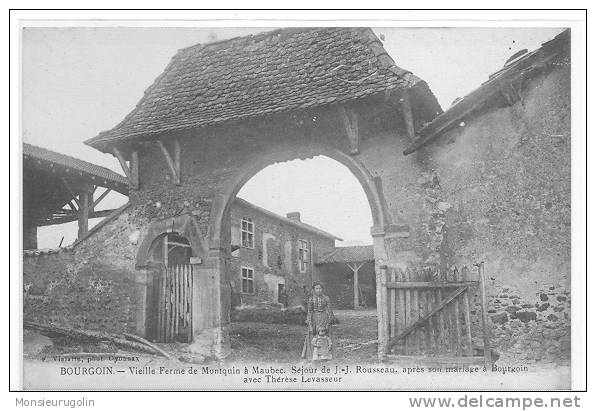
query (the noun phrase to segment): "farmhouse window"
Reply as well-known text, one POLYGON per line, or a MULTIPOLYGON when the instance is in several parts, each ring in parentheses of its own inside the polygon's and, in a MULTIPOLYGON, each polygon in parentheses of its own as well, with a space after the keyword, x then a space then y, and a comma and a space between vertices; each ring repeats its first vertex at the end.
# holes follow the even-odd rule
POLYGON ((299 250, 298 258, 299 268, 300 272, 306 272, 307 270, 309 259, 309 246, 307 241, 305 240, 298 240, 298 252, 299 250))
POLYGON ((241 293, 254 294, 254 269, 246 267, 241 267, 241 293))
POLYGON ((241 235, 242 247, 247 248, 254 249, 254 224, 252 218, 243 218, 241 222, 241 235))

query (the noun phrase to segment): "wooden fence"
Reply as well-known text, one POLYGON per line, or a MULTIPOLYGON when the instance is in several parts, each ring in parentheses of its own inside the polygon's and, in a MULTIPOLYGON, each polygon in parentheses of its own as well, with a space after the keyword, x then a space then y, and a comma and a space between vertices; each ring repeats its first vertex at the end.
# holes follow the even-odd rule
POLYGON ((381 285, 387 311, 380 324, 384 328, 386 358, 404 360, 425 357, 437 362, 452 363, 491 363, 491 356, 487 323, 487 304, 484 283, 484 264, 477 264, 472 271, 465 267, 452 269, 446 272, 426 269, 415 270, 411 269, 402 270, 381 265, 381 285), (483 341, 482 350, 474 350, 473 341, 471 315, 471 299, 475 290, 479 293, 483 341), (480 351, 483 355, 476 355, 474 351, 480 351))
POLYGON ((171 266, 162 271, 158 284, 158 289, 157 338, 157 342, 191 342, 192 338, 192 291, 193 287, 192 264, 171 266))

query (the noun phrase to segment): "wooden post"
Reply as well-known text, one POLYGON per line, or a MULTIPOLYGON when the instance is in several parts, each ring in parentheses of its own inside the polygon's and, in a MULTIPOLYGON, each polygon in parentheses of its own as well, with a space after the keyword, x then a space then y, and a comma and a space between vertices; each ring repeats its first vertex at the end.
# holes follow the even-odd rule
POLYGON ((174 163, 175 171, 177 179, 177 184, 179 185, 180 184, 181 172, 181 147, 179 139, 175 139, 174 142, 174 163))
MULTIPOLYGON (((430 352, 432 349, 434 337, 433 330, 433 317, 431 316, 428 320, 428 328, 426 336, 426 349, 430 352)), ((426 292, 427 314, 431 312, 433 308, 433 300, 434 294, 432 290, 427 290, 426 292)))
POLYGON ((164 327, 165 319, 165 312, 166 290, 166 283, 167 269, 164 265, 160 273, 159 287, 160 291, 159 301, 158 324, 158 342, 165 342, 165 332, 164 334, 165 326, 164 327))
POLYGON ((79 194, 79 199, 78 222, 78 239, 81 239, 88 231, 88 221, 90 208, 89 193, 88 189, 83 189, 79 194))
POLYGON ((377 300, 378 332, 378 356, 380 361, 385 360, 388 349, 388 337, 387 333, 388 329, 387 306, 387 290, 386 286, 387 278, 387 265, 379 265, 379 273, 377 285, 379 291, 377 300))
MULTIPOLYGON (((469 298, 469 293, 470 287, 467 287, 466 292, 462 296, 463 305, 464 309, 464 318, 466 326, 466 356, 473 356, 472 338, 471 329, 470 309, 469 298)), ((463 281, 468 281, 468 272, 467 267, 464 266, 461 272, 463 281)))
MULTIPOLYGON (((406 301, 406 295, 407 291, 403 289, 399 289, 398 292, 399 300, 400 322, 400 332, 404 331, 408 325, 406 321, 406 312, 407 308, 406 301)), ((399 275, 397 281, 406 281, 402 270, 400 270, 399 275)), ((404 341, 404 347, 406 342, 404 341)))
POLYGON ((354 309, 358 309, 360 305, 359 296, 359 270, 363 265, 364 263, 359 264, 359 265, 347 263, 346 265, 352 270, 353 276, 353 293, 354 309))
MULTIPOLYGON (((440 350, 445 340, 445 322, 443 312, 443 310, 438 313, 438 330, 436 340, 437 338, 437 348, 440 350)), ((435 294, 435 298, 438 305, 442 303, 443 299, 443 292, 440 287, 435 294)))
POLYGON ((350 153, 354 155, 359 153, 359 139, 358 122, 358 118, 357 113, 353 110, 340 105, 338 108, 339 117, 343 123, 349 143, 350 153))
MULTIPOLYGON (((420 317, 419 294, 419 289, 413 289, 412 292, 412 304, 413 308, 412 319, 412 323, 417 322, 420 317)), ((417 329, 414 333, 414 338, 416 350, 417 354, 420 352, 421 344, 420 345, 421 339, 421 331, 417 329)), ((414 274, 411 279, 415 279, 416 275, 414 270, 414 274)))
MULTIPOLYGON (((406 328, 412 324, 411 315, 411 289, 405 289, 405 324, 406 328)), ((412 338, 406 337, 404 341, 405 347, 405 353, 406 355, 411 353, 411 345, 410 343, 412 338)), ((404 276, 404 281, 408 282, 411 281, 409 268, 408 268, 403 272, 404 276)))
MULTIPOLYGON (((456 343, 456 354, 458 357, 461 356, 461 335, 460 312, 460 299, 459 297, 453 302, 454 308, 455 321, 456 343)), ((458 282, 460 281, 459 271, 455 267, 455 281, 458 282)))
POLYGON ((490 337, 488 325, 488 308, 485 285, 484 267, 484 263, 482 262, 477 266, 478 268, 479 280, 482 316, 483 338, 485 365, 488 369, 491 365, 492 359, 491 354, 490 341, 490 337))
POLYGON ((353 272, 354 302, 354 309, 358 309, 359 307, 359 294, 358 290, 359 284, 359 268, 354 269, 353 267, 353 272))
POLYGON ((194 273, 193 275, 194 270, 192 265, 189 274, 188 288, 189 287, 188 299, 189 303, 188 302, 189 308, 188 307, 189 313, 189 335, 188 342, 190 343, 194 340, 193 331, 193 320, 192 316, 193 310, 193 291, 194 273))
POLYGON ((135 190, 139 188, 139 164, 138 153, 136 150, 131 152, 130 167, 130 187, 135 190))
POLYGON ((174 159, 172 157, 162 141, 157 139, 157 143, 165 159, 169 169, 171 175, 176 185, 180 185, 181 183, 179 169, 180 171, 180 150, 181 150, 179 142, 176 140, 174 140, 174 159))
MULTIPOLYGON (((390 339, 394 338, 396 334, 396 295, 397 289, 390 289, 390 300, 389 311, 390 319, 389 317, 390 323, 390 339)), ((391 282, 396 282, 396 274, 395 269, 391 269, 390 278, 391 282)))
POLYGON ((174 272, 174 296, 175 294, 174 303, 174 340, 179 332, 179 318, 180 314, 179 312, 180 304, 179 299, 180 301, 180 287, 179 289, 180 281, 180 272, 182 267, 179 265, 177 265, 174 272))
POLYGON ((173 266, 168 269, 169 276, 168 274, 169 305, 170 312, 169 313, 168 336, 168 342, 173 342, 174 330, 175 298, 174 279, 175 271, 173 266))
POLYGON ((133 189, 138 189, 138 155, 137 151, 132 151, 131 154, 130 165, 127 164, 123 154, 117 147, 113 147, 113 154, 118 160, 129 182, 129 187, 133 189))

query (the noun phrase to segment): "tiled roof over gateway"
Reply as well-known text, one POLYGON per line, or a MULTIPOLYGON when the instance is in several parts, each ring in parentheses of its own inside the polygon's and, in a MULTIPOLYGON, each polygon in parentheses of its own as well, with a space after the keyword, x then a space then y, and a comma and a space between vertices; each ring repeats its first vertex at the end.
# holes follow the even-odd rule
POLYGON ((146 91, 134 110, 117 126, 85 142, 103 151, 113 143, 136 137, 219 124, 226 121, 247 119, 269 114, 351 101, 395 88, 409 88, 422 80, 395 65, 372 30, 368 28, 286 28, 265 33, 202 45, 197 45, 180 50, 173 58, 165 70, 146 91))

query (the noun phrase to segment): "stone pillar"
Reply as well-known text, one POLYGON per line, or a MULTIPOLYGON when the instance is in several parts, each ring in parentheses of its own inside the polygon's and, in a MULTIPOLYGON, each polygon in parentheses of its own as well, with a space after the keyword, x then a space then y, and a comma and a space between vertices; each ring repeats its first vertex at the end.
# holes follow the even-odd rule
POLYGON ((358 309, 359 307, 359 269, 357 268, 358 269, 353 269, 354 295, 354 309, 358 309))
POLYGON ((218 249, 212 249, 202 264, 193 265, 193 325, 193 342, 190 347, 191 352, 220 359, 228 356, 231 350, 229 337, 230 325, 230 313, 231 291, 228 279, 226 258, 224 258, 225 252, 218 249))

